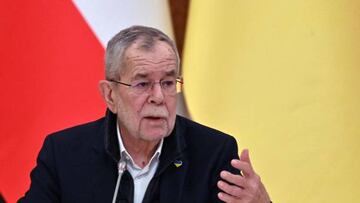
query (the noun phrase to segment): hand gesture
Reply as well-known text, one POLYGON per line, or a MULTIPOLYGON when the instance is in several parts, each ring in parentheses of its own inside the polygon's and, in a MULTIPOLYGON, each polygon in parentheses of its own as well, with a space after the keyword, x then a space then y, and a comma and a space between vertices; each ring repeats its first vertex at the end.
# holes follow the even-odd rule
POLYGON ((222 192, 218 193, 218 198, 223 201, 227 203, 269 203, 271 202, 269 197, 264 186, 261 181, 260 176, 256 174, 254 170, 250 161, 249 155, 249 151, 246 149, 241 152, 240 160, 234 159, 231 161, 231 165, 235 168, 240 170, 243 175, 233 174, 227 171, 221 171, 220 176, 223 180, 218 181, 217 185, 222 192))

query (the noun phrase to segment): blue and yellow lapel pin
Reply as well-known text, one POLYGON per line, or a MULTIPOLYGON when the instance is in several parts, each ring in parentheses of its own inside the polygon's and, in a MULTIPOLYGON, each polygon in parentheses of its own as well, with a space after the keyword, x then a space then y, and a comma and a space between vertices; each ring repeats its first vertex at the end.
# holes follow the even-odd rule
POLYGON ((183 164, 181 160, 175 160, 174 165, 178 168, 182 166, 182 164, 183 164))

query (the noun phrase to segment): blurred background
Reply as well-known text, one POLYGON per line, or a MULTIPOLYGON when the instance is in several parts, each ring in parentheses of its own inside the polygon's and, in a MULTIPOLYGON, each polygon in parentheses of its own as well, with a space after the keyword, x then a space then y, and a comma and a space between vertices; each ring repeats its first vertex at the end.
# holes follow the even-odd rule
POLYGON ((206 0, 115 0, 97 1, 75 0, 32 1, 18 0, 2 0, 0 8, 0 82, 1 86, 0 125, 0 193, 7 202, 15 202, 29 188, 29 173, 35 165, 36 157, 47 134, 75 125, 94 120, 104 115, 105 106, 97 89, 97 82, 104 77, 104 63, 103 56, 107 41, 120 30, 134 24, 152 26, 161 29, 175 40, 182 57, 182 73, 185 82, 183 92, 179 97, 179 113, 208 126, 219 129, 236 137, 240 149, 249 148, 254 167, 264 182, 273 202, 310 203, 360 202, 358 191, 360 187, 360 65, 360 0, 228 0, 224 1, 206 0))

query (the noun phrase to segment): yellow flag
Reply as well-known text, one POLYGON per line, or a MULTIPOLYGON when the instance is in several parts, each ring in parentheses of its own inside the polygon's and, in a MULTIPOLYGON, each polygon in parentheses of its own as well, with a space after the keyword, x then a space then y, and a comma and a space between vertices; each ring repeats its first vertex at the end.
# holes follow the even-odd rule
POLYGON ((184 54, 184 92, 190 113, 193 119, 236 136, 240 149, 246 147, 250 149, 255 169, 261 176, 273 201, 287 203, 317 203, 360 202, 359 190, 360 186, 360 17, 360 1, 354 0, 271 0, 233 0, 229 1, 199 0, 191 1, 184 54))

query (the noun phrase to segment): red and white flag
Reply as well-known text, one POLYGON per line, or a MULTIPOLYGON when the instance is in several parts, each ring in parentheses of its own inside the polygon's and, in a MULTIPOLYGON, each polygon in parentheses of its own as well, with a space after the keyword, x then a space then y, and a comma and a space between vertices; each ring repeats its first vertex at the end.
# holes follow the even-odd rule
POLYGON ((142 0, 122 0, 94 1, 76 0, 72 1, 56 0, 51 1, 35 0, 31 1, 15 0, 3 0, 0 7, 0 59, 0 83, 2 88, 0 106, 0 192, 8 202, 15 202, 28 189, 30 181, 29 174, 35 164, 35 160, 45 136, 54 131, 99 118, 105 113, 105 107, 97 89, 98 81, 104 77, 104 63, 103 58, 105 45, 109 39, 121 29, 136 24, 157 27, 172 36, 170 15, 167 0, 161 0, 148 1, 142 0))

